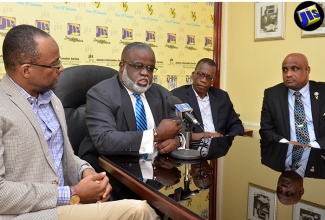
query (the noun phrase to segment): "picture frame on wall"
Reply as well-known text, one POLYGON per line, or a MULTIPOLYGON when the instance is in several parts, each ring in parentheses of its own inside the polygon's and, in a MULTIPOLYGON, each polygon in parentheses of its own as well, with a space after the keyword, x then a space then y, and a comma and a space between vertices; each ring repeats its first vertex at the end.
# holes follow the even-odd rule
MULTIPOLYGON (((317 37, 325 37, 325 20, 324 18, 322 25, 320 27, 313 31, 306 31, 302 30, 301 35, 302 38, 317 37)), ((324 12, 325 14, 325 2, 315 2, 318 3, 320 5, 324 12)))
POLYGON ((325 219, 325 207, 320 205, 319 205, 309 202, 302 200, 300 202, 294 205, 293 210, 293 220, 300 219, 317 219, 322 220, 320 219, 325 219))
POLYGON ((277 204, 276 195, 275 191, 266 188, 250 183, 249 182, 248 191, 248 200, 247 219, 250 220, 263 220, 261 219, 275 220, 276 218, 276 214, 277 204))
POLYGON ((256 2, 255 5, 255 37, 254 41, 277 40, 285 39, 285 2, 256 2))

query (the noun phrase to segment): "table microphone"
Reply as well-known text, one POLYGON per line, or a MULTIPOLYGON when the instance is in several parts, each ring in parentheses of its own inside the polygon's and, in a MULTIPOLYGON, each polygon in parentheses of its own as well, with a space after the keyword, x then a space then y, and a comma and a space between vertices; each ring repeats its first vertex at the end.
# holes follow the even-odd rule
POLYGON ((171 96, 167 98, 167 104, 169 109, 174 110, 175 110, 178 117, 182 120, 183 118, 189 123, 191 123, 200 126, 200 124, 198 121, 191 113, 193 109, 191 108, 189 104, 185 103, 181 103, 183 102, 178 98, 175 96, 171 96))
POLYGON ((191 114, 192 108, 186 103, 182 103, 180 99, 174 96, 171 96, 167 98, 167 104, 169 109, 174 110, 175 110, 179 118, 184 118, 187 124, 187 128, 185 132, 186 142, 185 149, 181 149, 175 150, 171 152, 171 156, 177 159, 184 160, 196 160, 201 158, 201 156, 200 151, 193 149, 189 148, 191 140, 191 136, 189 128, 189 124, 195 124, 199 126, 200 126, 200 124, 195 117, 191 114))

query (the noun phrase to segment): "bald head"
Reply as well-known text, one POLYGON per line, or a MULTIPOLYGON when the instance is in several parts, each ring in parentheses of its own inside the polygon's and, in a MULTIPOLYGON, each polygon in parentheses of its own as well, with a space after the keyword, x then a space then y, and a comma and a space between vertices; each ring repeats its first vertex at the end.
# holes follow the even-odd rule
POLYGON ((286 171, 281 174, 278 180, 276 192, 278 198, 281 203, 285 205, 292 205, 298 203, 301 199, 302 195, 304 194, 303 179, 299 174, 292 170, 288 171, 286 171))
POLYGON ((307 58, 304 54, 298 53, 292 53, 290 54, 289 54, 285 57, 283 62, 290 58, 293 59, 299 60, 301 63, 307 66, 310 64, 308 64, 308 60, 307 58))

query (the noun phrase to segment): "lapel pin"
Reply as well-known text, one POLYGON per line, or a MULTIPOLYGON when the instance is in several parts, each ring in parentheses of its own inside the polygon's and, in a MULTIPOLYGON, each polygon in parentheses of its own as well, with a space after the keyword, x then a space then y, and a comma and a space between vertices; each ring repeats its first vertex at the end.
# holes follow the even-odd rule
POLYGON ((310 170, 312 172, 316 171, 314 170, 314 166, 312 166, 310 170))
POLYGON ((56 106, 55 106, 57 111, 59 112, 60 110, 57 104, 56 106))
POLYGON ((319 93, 317 92, 314 93, 316 100, 318 100, 319 93))

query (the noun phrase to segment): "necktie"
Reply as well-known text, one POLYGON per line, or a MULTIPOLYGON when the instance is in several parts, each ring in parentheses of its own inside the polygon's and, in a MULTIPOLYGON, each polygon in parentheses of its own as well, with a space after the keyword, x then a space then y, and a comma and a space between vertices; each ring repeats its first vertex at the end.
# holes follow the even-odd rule
MULTIPOLYGON (((295 92, 294 95, 295 95, 294 114, 295 126, 297 142, 304 144, 306 144, 310 142, 308 130, 305 113, 304 110, 304 106, 301 99, 301 93, 299 92, 295 92)), ((300 146, 295 145, 293 146, 292 155, 292 164, 291 168, 295 170, 298 168, 297 165, 301 158, 304 150, 304 148, 300 146)))
POLYGON ((147 130, 147 124, 146 115, 143 103, 139 94, 133 93, 136 99, 135 112, 137 128, 138 131, 142 131, 147 130))
MULTIPOLYGON (((143 103, 139 94, 133 93, 133 94, 136 99, 135 109, 135 113, 137 128, 138 131, 143 131, 147 130, 147 124, 146 115, 143 103)), ((148 158, 148 154, 140 154, 139 156, 142 158, 146 159, 148 158)))

